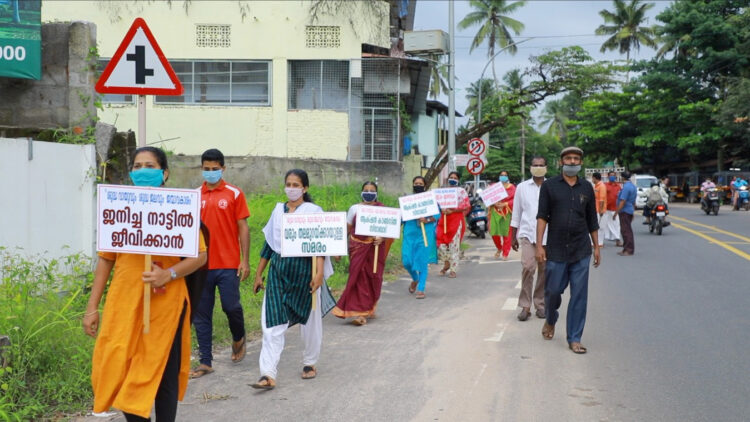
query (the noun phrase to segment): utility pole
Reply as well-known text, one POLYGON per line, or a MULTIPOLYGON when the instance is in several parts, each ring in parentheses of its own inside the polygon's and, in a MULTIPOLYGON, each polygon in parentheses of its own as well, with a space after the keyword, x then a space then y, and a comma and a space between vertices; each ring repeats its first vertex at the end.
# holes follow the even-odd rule
POLYGON ((448 164, 450 170, 455 170, 455 163, 454 158, 456 149, 455 140, 455 35, 454 12, 454 0, 450 0, 449 5, 449 90, 449 120, 448 143, 448 164))
POLYGON ((526 142, 525 135, 526 135, 525 130, 525 124, 526 120, 525 117, 522 117, 521 122, 521 143, 520 141, 521 147, 521 181, 525 180, 525 140, 526 142))

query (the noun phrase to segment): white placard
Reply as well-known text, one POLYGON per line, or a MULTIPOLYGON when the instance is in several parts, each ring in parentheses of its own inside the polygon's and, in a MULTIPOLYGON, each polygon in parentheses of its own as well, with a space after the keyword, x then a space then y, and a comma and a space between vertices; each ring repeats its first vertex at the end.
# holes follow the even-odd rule
POLYGON ((494 184, 483 190, 480 194, 481 197, 486 206, 488 207, 502 200, 508 196, 508 194, 502 183, 500 182, 494 184))
POLYGON ((363 205, 357 208, 356 217, 355 234, 363 236, 374 236, 388 238, 399 238, 401 229, 401 213, 400 209, 380 206, 371 206, 363 205))
POLYGON ((459 203, 459 195, 458 188, 440 188, 432 190, 435 194, 436 200, 438 204, 441 208, 457 208, 459 203))
POLYGON ((315 213, 307 214, 287 213, 282 216, 281 256, 286 257, 325 256, 344 256, 348 254, 347 233, 347 221, 345 212, 331 212, 329 213, 315 213))
POLYGON ((199 252, 200 212, 200 190, 144 187, 100 184, 97 188, 98 201, 97 212, 97 251, 189 257, 197 257, 199 252))
POLYGON ((402 220, 407 221, 425 217, 433 216, 439 213, 438 205, 433 191, 429 191, 422 193, 409 195, 398 198, 401 211, 402 220))

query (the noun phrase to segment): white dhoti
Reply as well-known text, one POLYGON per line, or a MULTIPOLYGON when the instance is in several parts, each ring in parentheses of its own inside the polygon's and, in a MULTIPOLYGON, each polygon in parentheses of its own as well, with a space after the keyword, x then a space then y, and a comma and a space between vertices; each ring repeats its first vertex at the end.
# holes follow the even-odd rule
MULTIPOLYGON (((285 343, 285 333, 288 328, 288 323, 282 324, 272 327, 266 327, 266 299, 264 294, 261 314, 262 340, 262 348, 260 353, 259 362, 260 375, 277 379, 277 368, 285 343)), ((312 366, 316 364, 320 355, 322 340, 322 328, 321 297, 319 288, 316 292, 316 308, 311 313, 306 324, 300 325, 301 337, 304 347, 302 361, 302 366, 312 366)))
POLYGON ((601 220, 600 227, 601 232, 603 235, 605 240, 616 241, 621 240, 620 225, 619 218, 615 218, 617 212, 613 211, 607 210, 601 220))

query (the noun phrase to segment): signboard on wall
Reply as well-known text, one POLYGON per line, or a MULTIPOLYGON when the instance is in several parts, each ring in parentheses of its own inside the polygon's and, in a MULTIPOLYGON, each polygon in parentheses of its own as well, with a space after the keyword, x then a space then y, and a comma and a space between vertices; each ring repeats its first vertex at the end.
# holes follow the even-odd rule
POLYGON ((41 76, 41 0, 0 0, 0 77, 22 78, 40 80, 41 76))

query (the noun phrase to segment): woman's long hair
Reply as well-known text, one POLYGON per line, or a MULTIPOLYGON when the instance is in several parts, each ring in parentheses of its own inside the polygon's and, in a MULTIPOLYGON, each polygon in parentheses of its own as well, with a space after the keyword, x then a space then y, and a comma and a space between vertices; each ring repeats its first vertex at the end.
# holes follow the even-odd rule
MULTIPOLYGON (((286 174, 284 180, 286 180, 290 175, 294 175, 300 178, 303 186, 309 189, 309 179, 308 175, 304 170, 300 169, 290 169, 286 174)), ((313 203, 313 200, 307 191, 303 195, 303 202, 309 202, 313 203)))

